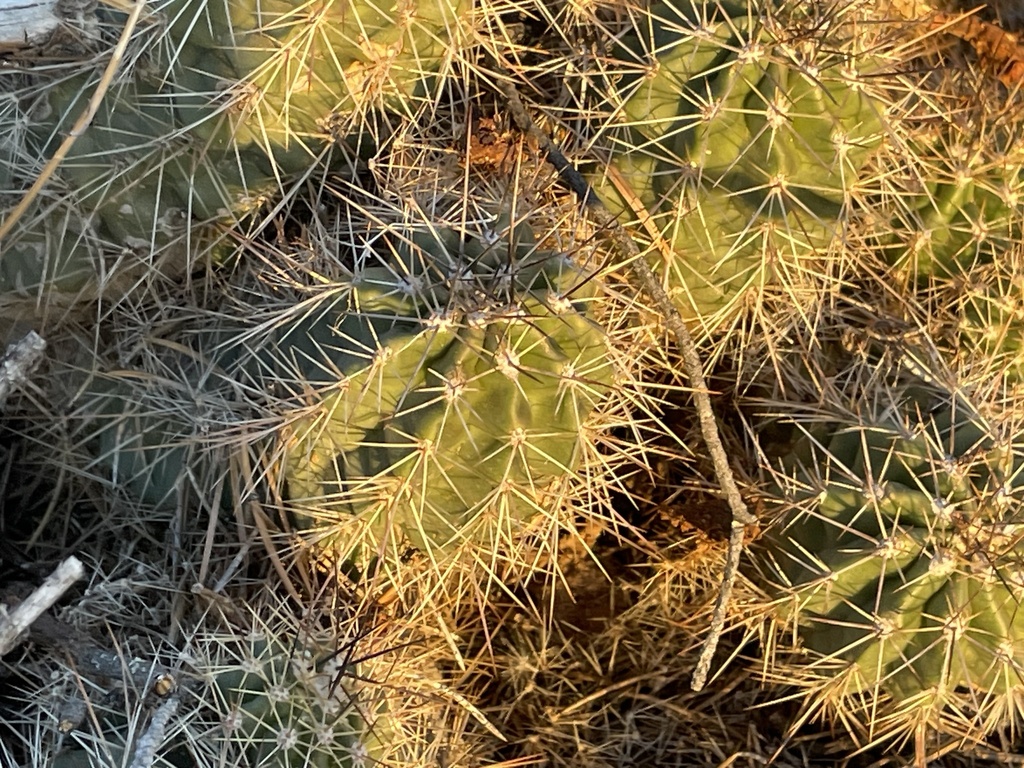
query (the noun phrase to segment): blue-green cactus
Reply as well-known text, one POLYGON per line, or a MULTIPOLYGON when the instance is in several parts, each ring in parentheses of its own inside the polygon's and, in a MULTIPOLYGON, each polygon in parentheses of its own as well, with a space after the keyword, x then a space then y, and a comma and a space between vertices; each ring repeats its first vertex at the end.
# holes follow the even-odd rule
POLYGON ((286 646, 280 638, 253 636, 248 644, 246 657, 213 672, 212 685, 216 692, 216 706, 222 716, 223 742, 249 765, 276 768, 357 768, 378 763, 387 751, 386 713, 378 711, 375 704, 355 697, 341 677, 347 672, 341 663, 342 659, 334 649, 313 645, 286 646))
POLYGON ((805 656, 776 675, 808 684, 846 723, 859 723, 861 709, 872 717, 857 727, 878 735, 905 736, 922 727, 942 732, 971 725, 975 733, 986 733, 1017 719, 1015 702, 1024 691, 1024 616, 1018 608, 1024 595, 1024 523, 1019 510, 1024 488, 1024 449, 1016 432, 999 430, 959 397, 916 387, 891 400, 879 399, 877 410, 827 423, 820 413, 788 460, 791 511, 768 536, 760 551, 766 585, 798 637, 805 656))
POLYGON ((748 288, 761 286, 802 268, 800 262, 826 250, 842 224, 842 211, 860 171, 882 136, 881 108, 864 89, 857 69, 878 68, 873 60, 850 61, 822 56, 822 62, 798 62, 784 44, 775 40, 746 9, 730 17, 721 9, 705 18, 696 18, 691 10, 656 3, 649 17, 650 28, 623 39, 619 54, 630 69, 613 88, 622 98, 616 114, 626 126, 611 148, 610 169, 594 174, 597 189, 615 215, 639 219, 646 237, 657 233, 650 257, 684 316, 707 324, 748 288))
MULTIPOLYGON (((425 104, 462 33, 465 7, 461 0, 424 0, 388 9, 365 3, 328 0, 315 10, 289 2, 172 0, 148 21, 165 24, 141 56, 111 85, 89 125, 77 132, 49 187, 4 241, 5 262, 0 273, 0 304, 70 304, 103 296, 116 298, 157 274, 180 276, 219 241, 230 247, 230 239, 208 223, 232 224, 256 210, 267 198, 289 194, 295 178, 351 168, 334 160, 353 153, 337 146, 351 139, 361 153, 372 152, 388 139, 388 131, 373 124, 385 112, 406 120, 425 104)), ((24 135, 4 144, 4 153, 31 159, 20 174, 17 163, 3 163, 4 188, 29 187, 39 169, 29 165, 53 156, 85 110, 98 84, 98 73, 39 75, 23 97, 30 124, 24 135)))

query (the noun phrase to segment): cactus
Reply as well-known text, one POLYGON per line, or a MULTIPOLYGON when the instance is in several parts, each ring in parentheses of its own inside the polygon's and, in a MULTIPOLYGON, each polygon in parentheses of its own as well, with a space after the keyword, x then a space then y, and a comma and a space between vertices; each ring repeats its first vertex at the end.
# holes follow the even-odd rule
MULTIPOLYGON (((313 411, 289 426, 287 465, 288 494, 300 516, 320 522, 357 516, 379 539, 396 527, 418 547, 429 548, 498 536, 514 520, 527 521, 544 512, 544 493, 554 480, 571 474, 579 461, 581 425, 606 391, 611 375, 602 331, 587 316, 576 268, 556 255, 537 252, 521 241, 516 250, 531 253, 509 274, 495 273, 506 296, 487 308, 453 279, 445 289, 420 290, 418 300, 405 293, 426 278, 412 269, 397 284, 393 276, 364 272, 345 303, 312 320, 314 330, 302 333, 315 349, 305 356, 314 371, 330 372, 331 386, 313 411), (398 299, 406 305, 395 312, 398 299)), ((453 259, 454 250, 433 236, 409 239, 403 258, 435 269, 453 259)), ((470 240, 461 256, 481 274, 498 249, 470 240)))
MULTIPOLYGON (((278 190, 265 159, 249 154, 228 155, 203 150, 179 130, 175 113, 153 88, 142 82, 129 84, 105 100, 89 128, 76 139, 59 169, 59 185, 68 191, 57 200, 47 193, 25 214, 20 228, 5 241, 3 265, 0 269, 0 294, 12 300, 45 295, 47 299, 90 300, 99 295, 117 296, 157 274, 178 277, 203 250, 210 249, 218 236, 214 231, 197 226, 230 216, 240 217, 278 190)), ((33 110, 37 125, 27 143, 35 156, 47 157, 87 103, 86 75, 53 85, 42 93, 33 110)))
POLYGON ((278 448, 263 447, 281 459, 286 497, 301 526, 357 518, 380 538, 394 527, 420 548, 496 534, 483 520, 494 514, 502 531, 514 520, 530 520, 544 511, 544 493, 553 482, 572 473, 580 458, 580 427, 609 387, 611 371, 602 330, 587 317, 585 288, 575 267, 561 256, 536 249, 522 227, 505 234, 516 239, 512 249, 492 231, 462 238, 449 231, 415 233, 384 249, 387 255, 362 267, 347 283, 298 308, 288 307, 252 345, 253 327, 223 320, 194 334, 191 355, 173 365, 191 380, 183 386, 139 389, 132 375, 85 385, 77 403, 79 441, 119 484, 146 505, 175 508, 181 482, 214 485, 227 474, 214 435, 204 436, 202 425, 244 418, 245 403, 231 403, 231 386, 255 393, 269 413, 286 414, 278 448))
POLYGON ((1017 699, 1024 691, 1024 616, 1018 608, 1024 593, 1024 571, 1019 498, 1024 494, 1024 453, 1017 434, 1001 431, 960 398, 912 385, 898 397, 877 397, 875 410, 858 417, 848 415, 807 429, 790 459, 789 496, 795 507, 768 537, 760 553, 768 588, 794 628, 807 657, 775 671, 778 676, 803 682, 818 692, 811 705, 831 707, 839 719, 875 738, 905 737, 924 727, 942 733, 960 733, 967 727, 975 737, 1017 720, 1017 699))
POLYGON ((962 278, 948 281, 939 292, 939 302, 953 309, 954 327, 947 341, 952 357, 958 360, 961 375, 972 382, 984 381, 997 382, 1001 387, 1018 385, 1024 378, 1024 350, 1021 345, 1024 334, 1024 281, 1012 254, 1004 254, 998 263, 977 266, 962 278))
MULTIPOLYGON (((47 756, 32 763, 55 768, 86 768, 95 764, 151 765, 155 756, 170 765, 222 764, 292 768, 366 768, 398 754, 414 756, 423 744, 398 737, 402 728, 418 728, 416 709, 389 695, 388 685, 372 680, 389 665, 375 663, 375 654, 366 651, 382 639, 348 638, 360 623, 344 609, 335 609, 344 617, 320 615, 316 629, 307 628, 280 599, 270 597, 254 605, 235 600, 231 616, 253 624, 248 632, 233 630, 222 615, 216 632, 203 624, 195 629, 190 648, 178 652, 179 664, 173 676, 167 673, 155 682, 152 670, 144 668, 138 688, 130 681, 112 681, 113 691, 104 691, 104 682, 90 680, 88 711, 92 717, 85 717, 86 703, 80 700, 82 719, 62 725, 73 733, 47 756), (167 710, 160 723, 160 710, 167 710)), ((396 677, 419 674, 428 678, 432 668, 394 670, 400 659, 389 660, 396 677)), ((111 650, 114 670, 122 674, 123 659, 111 650)), ((48 704, 69 704, 66 693, 48 704)), ((41 742, 51 740, 50 726, 41 742)), ((76 690, 67 671, 68 687, 76 690)), ((376 653, 388 656, 386 647, 376 653)))
POLYGON ((92 377, 75 403, 78 423, 77 439, 86 446, 86 471, 108 477, 111 487, 128 498, 149 508, 174 511, 194 492, 207 502, 221 498, 226 503, 230 501, 225 481, 227 474, 226 452, 210 439, 211 427, 236 420, 230 401, 211 386, 204 390, 196 385, 190 393, 168 393, 166 381, 147 386, 135 383, 130 375, 107 377, 92 377))
POLYGON ((278 768, 298 768, 308 766, 318 768, 353 767, 377 764, 387 750, 380 740, 386 739, 385 724, 386 716, 378 713, 378 704, 361 700, 353 695, 338 678, 353 671, 344 669, 344 657, 333 649, 310 643, 288 647, 278 638, 256 634, 248 638, 248 655, 237 663, 214 671, 212 685, 216 692, 216 708, 221 712, 224 742, 236 746, 248 765, 278 768))
POLYGON ((314 11, 285 0, 234 0, 224 3, 197 3, 192 0, 175 0, 167 7, 171 38, 188 42, 180 51, 182 89, 194 95, 181 102, 184 116, 194 107, 197 134, 216 145, 258 146, 286 168, 286 157, 295 156, 302 167, 308 165, 310 155, 316 156, 325 137, 346 139, 345 131, 373 111, 382 109, 410 118, 430 92, 459 38, 467 6, 466 0, 411 0, 391 6, 345 0, 328 0, 314 11), (227 120, 208 120, 210 95, 227 94, 227 120))
MULTIPOLYGON (((462 326, 438 315, 435 326, 375 349, 373 335, 351 339, 372 353, 369 359, 345 378, 342 390, 325 398, 318 413, 292 426, 295 442, 288 455, 289 496, 308 515, 356 513, 382 533, 395 523, 419 547, 432 547, 470 537, 495 535, 482 525, 470 526, 474 519, 494 513, 504 529, 508 518, 527 520, 542 512, 542 492, 554 480, 572 472, 578 458, 579 428, 607 385, 601 332, 574 308, 555 313, 543 298, 535 296, 522 302, 513 315, 462 326)), ((359 301, 373 310, 372 298, 363 293, 359 301)))
POLYGON ((899 206, 894 221, 887 224, 881 242, 884 254, 894 268, 914 279, 961 277, 979 265, 993 262, 1019 241, 1024 229, 1020 203, 1022 171, 1020 165, 1008 161, 997 163, 989 167, 972 167, 971 163, 952 164, 948 159, 936 158, 933 167, 924 168, 924 183, 915 179, 907 180, 896 196, 899 206))
MULTIPOLYGON (((726 309, 748 288, 772 282, 827 246, 840 227, 843 205, 881 134, 880 108, 862 87, 850 61, 799 62, 796 52, 775 39, 742 9, 727 18, 723 7, 700 19, 671 6, 657 5, 651 10, 649 37, 627 36, 618 56, 640 62, 641 72, 629 72, 614 88, 622 95, 620 114, 628 126, 612 151, 609 171, 598 173, 595 184, 614 214, 634 216, 642 205, 648 228, 658 231, 653 259, 684 316, 704 322, 726 309), (617 173, 636 197, 634 201, 614 177, 617 173)), ((878 68, 877 62, 859 61, 860 68, 878 68)))
MULTIPOLYGON (((426 98, 447 59, 460 23, 461 3, 427 0, 385 12, 372 5, 330 1, 316 13, 307 13, 290 2, 203 2, 176 0, 161 8, 166 27, 104 98, 95 119, 76 138, 51 185, 68 191, 59 195, 43 195, 4 244, 5 258, 0 277, 0 295, 16 306, 44 297, 70 304, 104 295, 116 297, 154 274, 181 275, 223 235, 197 225, 246 216, 270 196, 288 192, 289 177, 330 169, 330 158, 344 156, 330 145, 350 138, 363 154, 374 149, 378 138, 370 116, 385 109, 408 118, 426 98)), ((85 108, 95 87, 96 73, 87 72, 39 80, 21 95, 29 129, 3 146, 4 154, 20 155, 20 162, 4 163, 4 187, 29 185, 39 158, 51 157, 85 108)))

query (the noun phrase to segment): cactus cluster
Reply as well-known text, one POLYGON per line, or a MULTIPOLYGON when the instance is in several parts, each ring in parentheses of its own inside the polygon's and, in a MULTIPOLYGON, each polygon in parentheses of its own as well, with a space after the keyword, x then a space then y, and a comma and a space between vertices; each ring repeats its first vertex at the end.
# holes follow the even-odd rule
MULTIPOLYGON (((864 12, 845 3, 636 2, 611 6, 481 6, 478 33, 469 0, 404 0, 393 7, 346 0, 165 0, 144 17, 97 113, 0 249, 0 306, 116 296, 158 278, 148 291, 64 326, 81 357, 56 353, 41 402, 55 411, 43 427, 24 419, 32 452, 74 494, 85 485, 103 520, 82 522, 88 502, 52 503, 68 531, 109 531, 119 515, 147 538, 101 557, 156 557, 176 602, 167 613, 196 656, 180 656, 187 720, 167 736, 164 760, 292 767, 412 763, 531 759, 542 751, 569 765, 739 759, 720 741, 749 737, 766 756, 777 731, 748 714, 771 696, 803 701, 793 732, 820 713, 864 750, 940 734, 937 749, 1002 730, 1019 734, 1024 690, 1024 445, 1020 439, 1021 317, 1019 162, 1008 149, 972 154, 958 124, 895 115, 928 99, 894 100, 915 74, 881 64, 889 51, 838 21, 864 12), (584 129, 560 144, 606 152, 588 177, 611 212, 626 223, 697 336, 720 414, 761 394, 760 411, 727 414, 728 426, 749 425, 759 453, 728 457, 737 476, 761 474, 762 526, 733 592, 731 621, 761 635, 767 695, 747 668, 736 671, 736 696, 683 694, 719 596, 718 563, 741 560, 738 519, 711 497, 690 392, 648 299, 580 271, 578 201, 540 183, 529 140, 516 163, 504 163, 517 148, 493 85, 535 73, 532 111, 584 129), (372 663, 386 651, 336 652, 370 623, 439 643, 440 665, 412 652, 388 702, 372 663), (477 750, 489 733, 510 736, 499 756, 439 756, 452 742, 437 703, 448 697, 477 750), (569 594, 607 598, 607 611, 556 616, 569 594), (289 588, 282 604, 238 610, 266 582, 289 588), (591 554, 619 583, 602 593, 577 561, 591 554), (551 84, 554 59, 589 85, 586 94, 551 84), (403 752, 405 703, 430 722, 403 752), (309 605, 358 618, 355 631, 309 605), (447 696, 437 670, 464 686, 447 696), (673 712, 649 702, 671 690, 673 712), (722 726, 696 737, 703 716, 722 726), (179 600, 182 579, 201 597, 179 600), (541 239, 522 219, 551 226, 541 239)), ((38 68, 0 112, 29 122, 0 135, 0 209, 27 186, 84 110, 98 73, 38 68)), ((148 703, 109 720, 124 763, 148 703)), ((59 766, 95 762, 104 724, 59 766)), ((596 246, 615 281, 622 254, 596 246)))
MULTIPOLYGON (((22 217, 22 225, 6 238, 0 274, 0 295, 17 308, 19 298, 70 303, 103 295, 116 297, 155 273, 182 274, 224 234, 198 225, 246 216, 270 197, 293 191, 289 179, 331 168, 332 145, 349 140, 362 155, 375 151, 379 138, 355 129, 383 110, 407 117, 428 99, 439 73, 448 65, 465 9, 457 2, 426 0, 386 9, 347 0, 326 3, 315 11, 287 2, 231 1, 211 3, 178 0, 165 4, 148 20, 159 32, 146 49, 110 87, 90 124, 76 135, 47 190, 22 217)), ((97 72, 34 74, 37 83, 12 95, 22 103, 28 129, 4 150, 36 161, 52 157, 87 107, 98 80, 97 72)), ((5 164, 5 188, 12 191, 33 181, 8 172, 12 164, 5 164)))
POLYGON ((859 179, 859 172, 882 137, 881 108, 865 89, 864 77, 873 65, 867 57, 852 61, 800 51, 775 38, 749 10, 655 4, 640 31, 624 38, 618 56, 629 70, 613 88, 622 100, 617 110, 624 132, 613 145, 608 169, 597 174, 596 185, 614 214, 638 219, 654 242, 651 257, 685 318, 713 318, 745 292, 809 267, 801 263, 828 249, 834 235, 842 229, 842 210, 859 179))
POLYGON ((767 585, 797 633, 803 653, 789 673, 818 691, 813 703, 830 708, 846 723, 872 737, 906 737, 925 727, 941 732, 987 733, 1016 720, 1024 668, 1024 615, 1018 610, 1024 594, 1024 523, 1020 513, 1024 484, 1024 449, 1014 426, 989 422, 960 395, 909 384, 851 414, 815 415, 815 424, 796 422, 803 432, 782 474, 792 508, 768 537, 760 552, 767 585))

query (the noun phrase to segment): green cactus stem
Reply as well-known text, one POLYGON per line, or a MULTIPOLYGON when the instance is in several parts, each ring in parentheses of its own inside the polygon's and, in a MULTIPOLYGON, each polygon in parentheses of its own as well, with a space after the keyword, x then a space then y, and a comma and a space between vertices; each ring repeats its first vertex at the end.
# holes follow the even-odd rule
POLYGON ((237 749, 249 765, 276 768, 352 768, 379 763, 387 750, 380 740, 385 734, 386 715, 378 712, 375 705, 354 697, 339 677, 346 672, 336 651, 315 645, 289 647, 279 638, 255 636, 250 639, 247 657, 234 665, 214 672, 212 684, 216 692, 217 707, 222 713, 223 741, 237 749))
POLYGON ((367 278, 353 292, 350 303, 361 311, 334 310, 336 320, 319 319, 318 325, 335 329, 335 343, 318 347, 333 350, 323 365, 338 371, 333 387, 313 412, 291 425, 287 464, 288 494, 299 514, 320 524, 357 517, 379 538, 396 529, 418 547, 431 548, 492 538, 545 512, 544 493, 557 480, 572 474, 581 457, 581 426, 607 389, 611 374, 602 331, 587 317, 585 307, 557 288, 563 277, 530 288, 503 306, 463 312, 445 310, 426 313, 410 327, 410 317, 389 314, 387 292, 367 278))
POLYGON ((922 725, 941 732, 957 732, 969 723, 976 737, 1017 719, 1015 702, 1024 689, 1024 616, 1018 608, 1024 595, 1024 520, 1020 519, 1020 498, 1024 493, 1024 456, 1017 433, 1000 431, 961 399, 915 388, 897 397, 879 399, 876 411, 810 429, 790 459, 793 512, 784 518, 767 539, 761 554, 769 589, 795 628, 806 657, 793 676, 821 689, 840 679, 842 692, 827 702, 851 724, 859 719, 850 711, 862 707, 878 716, 865 728, 905 735, 922 725))
POLYGON ((503 231, 500 224, 476 235, 426 229, 378 241, 379 261, 372 258, 346 281, 300 305, 286 307, 256 328, 244 319, 218 322, 193 333, 190 352, 166 366, 186 375, 177 385, 129 372, 83 386, 76 402, 80 438, 101 468, 144 505, 174 509, 181 501, 179 489, 209 483, 225 488, 224 444, 215 433, 251 418, 253 406, 282 428, 266 438, 260 452, 280 462, 281 490, 300 530, 356 523, 378 541, 393 534, 423 549, 511 534, 512 529, 550 511, 546 494, 578 468, 584 447, 583 424, 609 389, 613 372, 603 330, 589 318, 588 302, 595 289, 566 257, 536 248, 523 228, 503 231), (237 402, 237 392, 247 392, 247 402, 237 402))
POLYGON ((900 209, 893 225, 887 227, 882 242, 883 253, 895 269, 913 278, 960 278, 978 266, 999 260, 1001 254, 1015 245, 1023 232, 1019 189, 1021 174, 1020 168, 1000 168, 991 172, 956 172, 943 161, 938 161, 938 171, 930 169, 926 185, 911 184, 920 191, 899 194, 900 209))
POLYGON ((820 61, 801 61, 744 10, 735 17, 691 18, 687 11, 659 4, 651 10, 649 35, 625 37, 619 55, 634 68, 613 87, 622 95, 617 114, 625 125, 611 149, 610 167, 617 173, 598 171, 594 183, 613 214, 640 219, 648 235, 658 232, 651 258, 685 317, 715 326, 748 288, 760 288, 806 266, 800 263, 827 249, 841 227, 844 204, 859 181, 859 173, 882 137, 881 109, 861 85, 861 70, 877 68, 877 62, 822 57, 820 61))

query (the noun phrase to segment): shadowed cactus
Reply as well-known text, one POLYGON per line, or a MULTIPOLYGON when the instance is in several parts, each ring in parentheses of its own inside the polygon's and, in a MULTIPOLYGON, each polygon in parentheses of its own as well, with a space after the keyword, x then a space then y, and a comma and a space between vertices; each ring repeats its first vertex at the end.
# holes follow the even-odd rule
MULTIPOLYGON (((463 32, 465 5, 445 0, 423 0, 388 9, 351 2, 327 2, 314 9, 285 2, 175 0, 162 5, 138 33, 145 41, 145 53, 136 55, 106 92, 95 118, 76 137, 45 192, 4 242, 5 264, 0 274, 0 293, 15 315, 53 301, 63 306, 102 296, 118 297, 157 274, 182 275, 225 233, 197 226, 220 220, 231 224, 256 210, 269 198, 294 194, 296 178, 340 168, 349 151, 335 145, 346 142, 364 157, 390 138, 389 120, 409 118, 431 103, 437 80, 453 58, 463 32)), ((3 187, 13 192, 32 183, 40 160, 53 156, 86 107, 98 83, 98 72, 40 75, 11 96, 23 103, 29 129, 2 146, 16 161, 4 162, 3 187)), ((110 22, 110 12, 100 9, 98 17, 110 22)))
MULTIPOLYGON (((109 93, 89 126, 73 143, 50 185, 66 191, 59 195, 45 192, 24 215, 18 228, 5 240, 0 292, 12 300, 40 297, 65 303, 90 300, 103 295, 117 296, 158 275, 178 276, 222 235, 198 225, 243 215, 259 206, 279 189, 266 158, 253 154, 215 153, 199 146, 185 132, 167 94, 139 77, 109 93)), ((46 88, 36 99, 32 111, 35 124, 24 149, 39 157, 50 157, 89 101, 89 75, 62 80, 46 88)))
POLYGON ((793 509, 770 534, 759 553, 769 589, 797 635, 805 657, 776 667, 771 676, 809 687, 809 707, 829 709, 855 732, 876 739, 919 737, 931 731, 977 738, 1007 724, 1019 724, 1019 701, 1024 692, 1024 615, 1018 610, 1024 594, 1024 524, 1019 511, 1024 488, 1024 454, 1016 422, 1001 428, 985 419, 960 397, 914 386, 882 397, 856 414, 815 415, 816 426, 795 424, 806 433, 787 460, 790 468, 784 480, 793 509))
POLYGON ((1024 231, 1021 203, 1021 166, 1013 163, 1003 163, 990 167, 974 167, 965 161, 961 166, 951 165, 946 158, 936 158, 933 167, 926 167, 923 185, 919 180, 907 181, 908 189, 897 193, 900 209, 893 225, 887 228, 883 240, 883 251, 894 268, 915 278, 963 276, 977 265, 991 263, 1016 244, 1024 231))
MULTIPOLYGON (((76 436, 89 456, 85 469, 106 478, 112 488, 146 507, 172 511, 191 504, 198 494, 205 502, 221 497, 227 500, 228 451, 215 438, 217 431, 229 427, 244 416, 244 410, 232 404, 230 394, 211 385, 205 390, 198 386, 167 381, 150 381, 134 372, 121 372, 111 377, 93 377, 76 400, 74 417, 78 423, 76 436)), ((193 367, 189 372, 198 382, 203 374, 193 367)))
MULTIPOLYGON (((433 763, 439 733, 425 734, 426 722, 441 731, 445 705, 424 706, 424 691, 440 688, 435 660, 427 649, 408 642, 409 626, 396 620, 387 628, 376 625, 354 605, 319 606, 311 599, 301 614, 266 585, 255 602, 223 597, 227 611, 204 612, 188 627, 186 644, 178 649, 150 648, 144 657, 124 658, 124 644, 116 651, 97 645, 87 663, 69 664, 59 657, 34 662, 33 675, 48 673, 58 689, 53 696, 38 694, 37 752, 31 764, 53 768, 86 768, 97 765, 151 765, 188 766, 239 765, 273 768, 366 768, 377 765, 427 765, 433 763), (60 713, 62 736, 55 733, 53 709, 60 713), (175 658, 172 669, 161 665, 165 654, 175 658)), ((77 640, 88 636, 68 624, 63 630, 77 640)), ((81 652, 71 641, 69 658, 81 652)), ((161 591, 176 594, 168 584, 161 591)))
POLYGON ((621 96, 618 119, 626 124, 612 147, 609 170, 599 173, 595 186, 615 214, 637 219, 654 242, 650 256, 684 315, 714 329, 742 293, 808 268, 802 262, 827 249, 834 235, 842 229, 843 206, 859 181, 858 173, 882 138, 881 108, 863 87, 863 73, 880 67, 871 59, 848 60, 819 52, 800 51, 774 38, 760 20, 747 9, 730 12, 717 5, 702 12, 656 4, 639 33, 625 37, 618 54, 631 70, 613 87, 621 96))
POLYGON ((311 643, 298 643, 290 647, 282 644, 282 638, 257 635, 248 638, 246 657, 238 660, 236 666, 215 671, 212 679, 217 709, 221 711, 224 744, 235 746, 250 765, 272 766, 276 768, 334 768, 341 766, 356 768, 377 764, 387 750, 380 742, 387 738, 385 716, 377 712, 379 704, 356 698, 342 678, 356 672, 345 668, 343 654, 328 646, 311 643))

